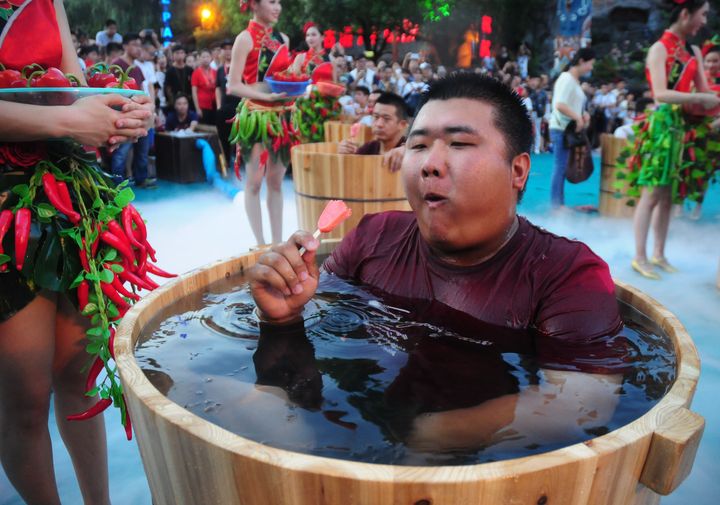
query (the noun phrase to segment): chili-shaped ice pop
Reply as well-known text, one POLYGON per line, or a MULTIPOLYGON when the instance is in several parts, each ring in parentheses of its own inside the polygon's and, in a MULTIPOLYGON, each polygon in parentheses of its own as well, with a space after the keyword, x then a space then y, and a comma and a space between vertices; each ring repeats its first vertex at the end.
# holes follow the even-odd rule
MULTIPOLYGON (((351 216, 352 210, 341 200, 330 200, 326 206, 320 216, 317 223, 317 229, 312 236, 317 240, 322 233, 329 233, 341 223, 351 216)), ((299 250, 301 256, 306 252, 304 247, 299 250)))

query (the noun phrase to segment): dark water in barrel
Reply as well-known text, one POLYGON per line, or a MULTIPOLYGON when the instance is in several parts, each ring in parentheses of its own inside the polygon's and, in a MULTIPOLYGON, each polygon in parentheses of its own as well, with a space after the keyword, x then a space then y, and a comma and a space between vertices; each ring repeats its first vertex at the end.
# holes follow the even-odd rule
POLYGON ((534 357, 532 336, 526 332, 489 326, 446 308, 442 327, 426 315, 444 314, 441 309, 388 298, 324 273, 316 296, 306 308, 304 329, 260 333, 250 292, 241 277, 220 282, 169 307, 146 327, 136 350, 137 360, 151 382, 173 401, 201 417, 239 435, 275 447, 322 456, 376 463, 416 465, 451 465, 479 463, 536 454, 592 438, 622 426, 644 414, 666 393, 675 377, 675 359, 669 344, 652 322, 629 306, 620 305, 625 326, 615 342, 623 348, 623 356, 593 365, 616 371, 609 401, 594 406, 590 388, 581 385, 575 393, 568 382, 555 383, 540 369, 549 366, 534 357), (580 414, 576 405, 558 403, 563 394, 583 403, 580 414), (518 392, 530 399, 523 409, 512 400, 518 392), (482 435, 499 431, 493 438, 482 435), (452 433, 441 431, 454 426, 452 433))

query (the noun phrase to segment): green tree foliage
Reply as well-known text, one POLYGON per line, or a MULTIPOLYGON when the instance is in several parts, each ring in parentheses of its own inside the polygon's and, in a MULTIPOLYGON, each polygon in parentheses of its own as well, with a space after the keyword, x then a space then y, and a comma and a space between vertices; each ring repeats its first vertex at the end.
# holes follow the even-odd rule
POLYGON ((116 0, 112 1, 84 0, 65 0, 64 3, 71 29, 81 29, 93 38, 98 31, 103 30, 106 19, 110 18, 116 20, 118 24, 118 29, 121 34, 132 31, 137 32, 145 28, 152 28, 159 32, 161 23, 160 18, 160 10, 159 0, 116 0))

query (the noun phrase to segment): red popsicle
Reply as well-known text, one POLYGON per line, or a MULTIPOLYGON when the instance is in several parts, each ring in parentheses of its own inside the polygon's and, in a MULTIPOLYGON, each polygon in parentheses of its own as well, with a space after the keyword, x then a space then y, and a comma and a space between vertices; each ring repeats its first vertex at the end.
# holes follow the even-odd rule
MULTIPOLYGON (((328 233, 349 217, 351 216, 352 210, 341 200, 331 200, 326 206, 320 216, 317 225, 318 229, 314 232, 313 237, 317 240, 322 233, 328 233)), ((304 247, 299 250, 301 257, 306 251, 304 247)))

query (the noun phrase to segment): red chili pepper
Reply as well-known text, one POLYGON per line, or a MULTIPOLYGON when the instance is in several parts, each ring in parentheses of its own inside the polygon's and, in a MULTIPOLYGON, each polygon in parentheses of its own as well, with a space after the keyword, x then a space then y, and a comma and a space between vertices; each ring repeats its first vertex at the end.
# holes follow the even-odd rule
POLYGON ((158 276, 168 278, 172 278, 177 277, 177 274, 172 274, 165 271, 152 264, 148 264, 147 269, 148 272, 158 276))
POLYGON ((74 211, 71 206, 68 207, 60 194, 55 177, 50 173, 45 173, 42 177, 42 182, 45 193, 52 205, 59 211, 66 215, 73 224, 77 224, 80 220, 80 214, 74 211))
POLYGON ((81 313, 85 308, 88 303, 89 299, 89 284, 85 279, 78 285, 77 292, 79 307, 81 313))
POLYGON ((135 268, 132 265, 134 261, 134 255, 129 245, 118 237, 112 233, 108 231, 100 232, 100 238, 103 242, 117 250, 128 262, 131 268, 135 268))
MULTIPOLYGON (((4 254, 3 241, 5 236, 9 230, 13 220, 13 216, 12 211, 7 209, 0 212, 0 254, 4 254)), ((4 265, 0 265, 0 272, 3 272, 7 270, 7 264, 2 264, 4 265)))
POLYGON ((137 270, 139 276, 145 276, 147 270, 148 260, 148 255, 147 251, 145 247, 141 245, 137 250, 137 254, 136 256, 138 265, 137 270))
POLYGON ((103 293, 119 308, 128 308, 129 304, 125 301, 112 285, 112 284, 101 282, 101 288, 103 293))
POLYGON ((63 181, 56 181, 56 186, 61 198, 64 202, 67 207, 74 210, 71 196, 66 183, 63 181))
POLYGON ((92 365, 89 371, 86 379, 85 390, 86 392, 91 390, 95 387, 97 378, 100 372, 104 367, 104 363, 102 359, 98 356, 92 365))
POLYGON ((139 288, 144 289, 150 291, 154 288, 149 284, 132 272, 124 265, 124 271, 118 274, 122 280, 129 282, 139 288))
MULTIPOLYGON (((133 239, 136 243, 138 241, 133 237, 132 241, 117 221, 111 220, 108 224, 108 231, 120 239, 120 240, 125 242, 128 247, 128 249, 132 252, 133 239)), ((134 259, 134 252, 133 257, 134 259)))
POLYGON ((31 224, 31 214, 30 209, 22 208, 15 213, 15 245, 16 267, 19 272, 23 269, 29 239, 31 224))
POLYGON ((128 206, 132 214, 133 220, 134 223, 140 233, 140 238, 138 240, 143 243, 147 241, 147 231, 145 223, 142 218, 142 217, 135 207, 130 204, 128 206))
POLYGON ((119 81, 115 75, 107 73, 96 73, 89 77, 87 82, 89 87, 98 88, 104 88, 108 87, 117 86, 119 81))
POLYGON ((86 272, 90 272, 90 268, 89 263, 86 252, 86 243, 85 238, 82 238, 82 246, 79 251, 79 256, 81 264, 83 268, 86 272))
POLYGON ((139 86, 134 78, 130 77, 124 81, 122 85, 123 89, 127 89, 138 90, 140 89, 139 86))
POLYGON ((120 280, 117 275, 115 275, 112 283, 112 287, 121 295, 128 298, 138 301, 140 298, 139 296, 129 291, 125 288, 120 280))
POLYGON ((146 276, 142 278, 143 281, 150 286, 151 290, 157 289, 159 286, 160 285, 156 283, 146 275, 146 276))
POLYGON ((135 236, 133 228, 133 215, 132 210, 130 205, 129 205, 122 209, 121 219, 124 231, 125 234, 133 246, 137 248, 141 248, 145 249, 142 244, 135 236))
POLYGON ((696 161, 696 156, 694 147, 690 147, 689 149, 688 147, 688 153, 690 158, 693 162, 696 161))
POLYGON ((67 421, 75 421, 86 420, 91 418, 101 413, 108 408, 112 404, 112 400, 108 398, 107 399, 103 398, 87 410, 79 414, 67 416, 67 421))
POLYGON ((22 77, 22 73, 16 70, 9 69, 0 71, 0 88, 9 88, 20 87, 15 85, 18 81, 23 83, 24 87, 27 81, 22 77))
POLYGON ((236 154, 234 164, 234 171, 235 175, 238 180, 242 180, 241 172, 240 171, 242 160, 242 151, 239 143, 236 146, 236 154))
POLYGON ((115 359, 114 348, 114 342, 116 333, 116 329, 114 328, 110 328, 110 336, 108 342, 108 350, 113 360, 115 359))
POLYGON ((132 425, 128 407, 127 402, 123 394, 123 401, 126 407, 125 416, 125 426, 124 424, 127 439, 128 441, 132 440, 132 425))
POLYGON ((71 87, 71 83, 67 78, 62 71, 54 67, 50 67, 48 70, 38 77, 33 77, 40 72, 34 72, 31 76, 31 87, 71 87))
POLYGON ((146 241, 144 244, 148 254, 153 262, 157 262, 156 253, 155 249, 151 246, 149 242, 146 241))

